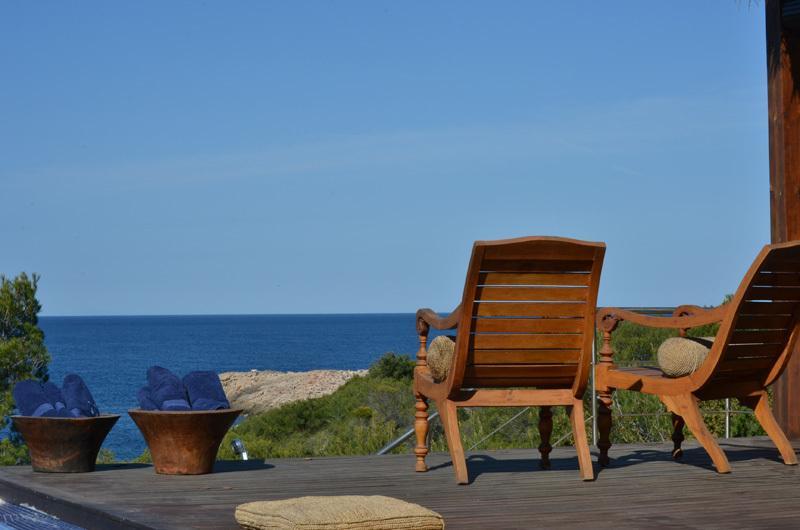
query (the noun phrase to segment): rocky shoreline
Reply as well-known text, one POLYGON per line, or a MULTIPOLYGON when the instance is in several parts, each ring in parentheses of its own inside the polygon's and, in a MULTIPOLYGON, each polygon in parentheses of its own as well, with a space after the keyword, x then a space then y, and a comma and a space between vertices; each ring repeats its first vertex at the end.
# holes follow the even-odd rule
POLYGON ((233 407, 244 409, 244 414, 257 414, 278 407, 287 403, 324 396, 332 393, 355 376, 365 376, 368 370, 316 370, 304 372, 254 371, 247 372, 226 372, 219 375, 226 394, 233 407))

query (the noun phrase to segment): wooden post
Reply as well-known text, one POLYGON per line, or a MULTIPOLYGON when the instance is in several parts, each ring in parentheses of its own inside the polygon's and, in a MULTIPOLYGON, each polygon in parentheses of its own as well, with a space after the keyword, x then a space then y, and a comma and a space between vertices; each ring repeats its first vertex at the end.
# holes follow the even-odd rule
MULTIPOLYGON (((610 437, 612 426, 612 413, 613 399, 612 390, 603 384, 596 384, 596 389, 598 404, 597 418, 598 432, 598 440, 596 444, 600 452, 598 461, 601 466, 607 466, 611 463, 608 454, 611 446, 610 437)), ((615 366, 613 358, 614 353, 611 341, 611 334, 616 328, 619 321, 611 316, 598 316, 597 327, 603 332, 602 346, 598 353, 600 358, 596 365, 595 381, 604 381, 603 375, 611 368, 615 366)))
MULTIPOLYGON (((416 457, 416 461, 415 468, 417 472, 425 472, 428 470, 425 459, 429 451, 427 444, 427 439, 429 431, 428 398, 416 390, 415 385, 415 416, 414 427, 416 439, 415 453, 416 457)), ((427 350, 426 345, 429 332, 429 324, 420 318, 417 318, 416 325, 419 338, 419 348, 417 355, 414 380, 416 381, 416 371, 427 369, 427 350)))
MULTIPOLYGON (((800 19, 797 15, 800 10, 800 2, 793 0, 765 0, 768 82, 770 176, 771 239, 776 242, 800 239, 800 19)), ((800 345, 796 349, 782 377, 776 382, 774 390, 774 410, 779 424, 790 438, 800 439, 800 356, 800 345)))

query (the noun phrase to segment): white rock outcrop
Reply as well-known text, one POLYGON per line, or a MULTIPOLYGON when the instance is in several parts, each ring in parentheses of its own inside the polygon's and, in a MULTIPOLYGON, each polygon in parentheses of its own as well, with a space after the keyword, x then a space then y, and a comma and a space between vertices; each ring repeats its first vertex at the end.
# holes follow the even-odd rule
POLYGON ((295 401, 319 397, 333 393, 337 389, 353 377, 366 375, 367 370, 350 371, 346 370, 315 370, 303 372, 260 371, 242 372, 227 372, 219 374, 221 382, 232 407, 244 409, 244 414, 256 414, 295 401))

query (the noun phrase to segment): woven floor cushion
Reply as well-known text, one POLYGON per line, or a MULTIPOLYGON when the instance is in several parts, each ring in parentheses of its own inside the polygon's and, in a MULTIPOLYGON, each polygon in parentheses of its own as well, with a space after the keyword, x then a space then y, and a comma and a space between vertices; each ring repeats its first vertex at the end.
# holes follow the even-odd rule
POLYGON ((453 361, 455 345, 455 336, 440 335, 433 339, 427 349, 427 364, 434 380, 438 382, 442 381, 446 379, 453 361))
POLYGON ((370 529, 381 530, 440 530, 444 528, 444 520, 439 514, 421 506, 385 496, 308 496, 283 500, 251 502, 237 506, 234 516, 241 527, 250 530, 275 529, 330 530, 370 529))
POLYGON ((703 364, 713 344, 714 337, 672 337, 665 340, 659 347, 657 353, 657 361, 660 369, 669 377, 679 377, 691 374, 703 364))

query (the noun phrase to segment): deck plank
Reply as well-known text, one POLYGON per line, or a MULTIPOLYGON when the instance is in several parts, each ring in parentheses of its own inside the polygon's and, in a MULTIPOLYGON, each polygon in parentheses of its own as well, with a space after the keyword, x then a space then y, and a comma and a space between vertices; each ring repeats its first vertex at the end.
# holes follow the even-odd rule
POLYGON ((704 451, 688 442, 683 463, 671 462, 668 445, 633 445, 612 447, 613 466, 599 471, 594 482, 579 481, 577 459, 572 448, 556 448, 551 455, 552 470, 540 470, 535 449, 470 453, 469 457, 470 485, 457 486, 447 454, 431 454, 429 473, 414 473, 414 455, 399 455, 306 459, 279 459, 262 462, 219 462, 215 474, 200 476, 157 476, 150 466, 124 465, 100 466, 95 473, 75 475, 33 473, 27 466, 0 469, 0 497, 12 502, 24 502, 85 528, 182 528, 213 529, 238 528, 232 516, 237 503, 307 495, 376 494, 387 495, 422 504, 444 515, 448 529, 557 527, 586 528, 636 528, 656 526, 679 528, 716 527, 724 520, 726 527, 796 527, 800 514, 800 467, 784 466, 767 439, 734 439, 722 444, 733 466, 732 475, 717 475, 704 451))

